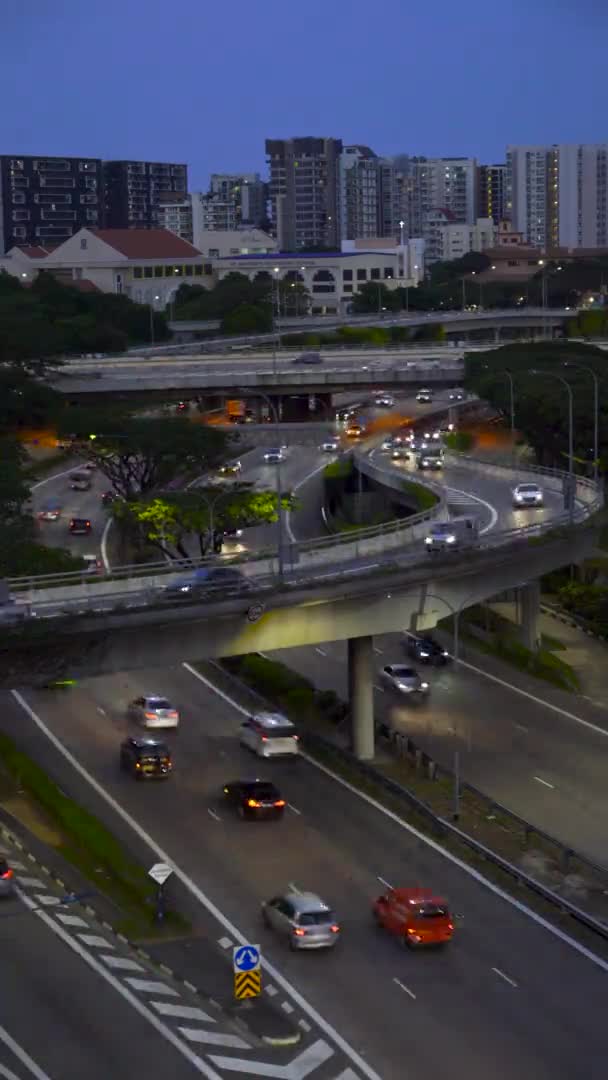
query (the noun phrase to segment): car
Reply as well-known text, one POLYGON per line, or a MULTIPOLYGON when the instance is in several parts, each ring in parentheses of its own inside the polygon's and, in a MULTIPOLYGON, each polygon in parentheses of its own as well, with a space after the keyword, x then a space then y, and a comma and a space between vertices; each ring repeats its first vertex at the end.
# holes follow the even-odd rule
POLYGON ((187 411, 189 407, 189 403, 185 401, 181 401, 177 403, 176 407, 176 411, 179 412, 187 411))
POLYGON ((56 500, 49 500, 42 506, 37 515, 39 521, 56 521, 60 519, 62 510, 62 505, 60 501, 56 500))
POLYGON ((392 437, 387 437, 381 444, 380 448, 382 452, 389 452, 393 450, 394 445, 394 441, 392 437))
POLYGON ((361 437, 363 433, 363 429, 361 425, 353 423, 350 423, 346 429, 346 436, 349 438, 357 438, 361 437))
POLYGON ((416 402, 421 403, 429 404, 433 402, 433 397, 432 392, 428 389, 422 388, 416 395, 416 402))
POLYGON ((394 460, 409 460, 410 456, 410 450, 408 446, 397 445, 392 448, 391 454, 391 458, 394 460))
POLYGON ((89 519, 79 518, 71 518, 68 526, 68 530, 73 535, 90 535, 92 531, 91 521, 89 519))
POLYGON ((86 473, 78 473, 70 475, 70 489, 78 491, 86 491, 91 489, 91 481, 89 477, 86 473))
POLYGON ((464 391, 458 388, 456 388, 449 391, 449 395, 448 396, 450 401, 464 401, 465 397, 464 391))
POLYGON ((544 498, 542 489, 535 483, 526 482, 516 486, 513 491, 513 504, 514 508, 519 509, 530 507, 542 507, 544 503, 544 498))
POLYGON ((85 573, 90 574, 96 574, 103 573, 104 569, 104 565, 101 559, 96 554, 86 554, 81 556, 85 564, 85 573))
POLYGON ((333 439, 322 443, 320 447, 321 452, 328 453, 333 453, 339 450, 339 444, 338 440, 333 439))
POLYGON ((428 533, 424 539, 426 550, 430 553, 468 548, 477 544, 479 537, 479 526, 476 518, 464 515, 456 517, 444 522, 432 522, 428 533))
POLYGON ((219 566, 215 567, 200 567, 185 575, 169 583, 165 588, 164 593, 171 596, 191 596, 233 593, 246 590, 250 587, 248 579, 238 569, 231 567, 219 566))
POLYGON ((433 664, 440 665, 447 664, 451 658, 447 650, 430 635, 419 635, 408 634, 404 637, 403 644, 409 656, 423 664, 433 664))
POLYGON ((241 528, 233 527, 223 528, 222 535, 223 540, 233 541, 241 538, 243 534, 243 530, 241 528))
POLYGON ((297 356, 292 359, 292 364, 318 365, 323 363, 323 359, 320 353, 316 352, 306 352, 297 356))
POLYGON ((242 464, 240 460, 234 460, 236 461, 225 463, 219 467, 219 471, 220 475, 238 475, 242 470, 242 464))
POLYGON ((4 857, 0 857, 0 896, 9 897, 14 894, 14 872, 4 857))
POLYGON ((428 889, 420 888, 389 888, 386 893, 382 894, 373 902, 372 909, 373 917, 377 926, 390 932, 405 946, 412 948, 428 946, 441 946, 450 941, 453 935, 454 925, 446 901, 428 889))
POLYGON ((429 684, 422 680, 415 668, 400 664, 392 664, 382 668, 380 674, 382 681, 392 689, 402 694, 418 698, 423 698, 427 696, 429 691, 429 684))
POLYGON ((282 818, 285 808, 286 802, 274 784, 268 781, 259 779, 239 780, 226 783, 223 788, 223 794, 226 801, 234 807, 241 818, 259 819, 264 818, 282 818))
POLYGON ((102 505, 106 506, 111 504, 119 498, 119 496, 117 492, 113 490, 109 490, 102 493, 101 498, 102 505))
POLYGON ((284 453, 282 448, 269 448, 264 454, 264 462, 270 464, 279 464, 284 461, 284 453))
POLYGON ((377 407, 386 408, 392 408, 395 404, 395 399, 388 395, 384 395, 376 398, 374 403, 377 407))
POLYGON ((443 469, 443 458, 441 453, 433 452, 423 452, 417 456, 416 465, 418 470, 433 470, 435 471, 443 469))
POLYGON ((122 742, 120 749, 120 766, 121 770, 128 772, 138 780, 153 779, 167 779, 171 773, 173 767, 171 753, 166 743, 153 738, 129 737, 122 742))
POLYGON ((241 745, 251 750, 261 757, 267 758, 279 756, 297 756, 299 752, 299 739, 294 724, 284 714, 272 712, 260 712, 250 716, 241 723, 239 738, 241 745))
POLYGON ((97 466, 93 461, 88 461, 83 465, 83 469, 87 472, 92 472, 96 471, 97 466))
POLYGON ((146 696, 140 696, 132 700, 127 707, 127 717, 145 728, 177 729, 180 718, 178 710, 171 704, 169 700, 157 694, 146 696))
POLYGON ((319 896, 311 892, 297 891, 290 888, 284 894, 276 896, 262 904, 262 917, 265 925, 279 934, 286 940, 292 950, 330 948, 336 945, 340 937, 341 929, 331 908, 321 900, 319 896))

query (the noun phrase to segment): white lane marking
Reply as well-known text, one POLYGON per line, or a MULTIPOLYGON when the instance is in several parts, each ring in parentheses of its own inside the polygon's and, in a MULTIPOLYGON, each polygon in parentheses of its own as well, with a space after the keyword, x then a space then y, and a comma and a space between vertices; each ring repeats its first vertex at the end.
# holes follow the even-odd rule
POLYGON ((190 1041, 203 1044, 208 1044, 235 1049, 250 1049, 250 1045, 238 1036, 230 1033, 213 1032, 198 1028, 188 1028, 179 1026, 178 1029, 182 1035, 190 1041))
MULTIPOLYGON (((287 1065, 281 1066, 277 1064, 211 1055, 209 1059, 221 1069, 240 1072, 249 1077, 270 1077, 279 1080, 302 1080, 326 1062, 333 1054, 332 1048, 322 1040, 318 1040, 303 1051, 287 1065)), ((363 1067, 358 1067, 368 1075, 371 1071, 368 1065, 363 1061, 363 1067)))
POLYGON ((374 646, 374 652, 379 655, 383 655, 383 650, 374 646))
POLYGON ((334 1078, 334 1080, 358 1080, 358 1078, 351 1068, 347 1067, 346 1069, 342 1071, 339 1075, 334 1078))
POLYGON ((394 977, 392 981, 399 986, 401 990, 408 994, 413 1000, 416 1000, 416 996, 405 984, 401 982, 398 978, 394 977))
POLYGON ((110 954, 99 957, 106 965, 115 970, 132 971, 144 972, 145 968, 140 964, 129 958, 110 954))
POLYGON ((374 689, 380 692, 385 692, 385 688, 377 684, 374 684, 374 689))
POLYGON ((206 1013, 201 1008, 162 1001, 152 1001, 148 1003, 162 1015, 178 1019, 203 1022, 208 1023, 216 1023, 215 1019, 206 1013))
POLYGON ((0 1076, 5 1080, 19 1080, 19 1077, 5 1066, 0 1063, 0 1076))
POLYGON ((106 712, 102 707, 98 706, 97 705, 97 710, 99 714, 105 716, 106 714, 106 712))
POLYGON ((132 989, 140 992, 179 997, 178 991, 164 983, 158 981, 141 979, 134 977, 128 977, 125 981, 130 985, 132 989))
POLYGON ((327 652, 317 646, 315 646, 315 651, 322 656, 326 656, 327 652))
POLYGON ((288 808, 294 813, 299 816, 301 816, 301 811, 290 803, 288 803, 288 808))
MULTIPOLYGON (((300 1019, 298 1022, 298 1026, 300 1026, 304 1031, 309 1032, 311 1031, 311 1027, 306 1020, 300 1019)), ((356 1074, 352 1073, 352 1076, 357 1080, 356 1074)))
POLYGON ((286 1001, 282 1002, 281 1007, 285 1013, 289 1014, 293 1013, 294 1009, 294 1008, 289 1002, 286 1001))
MULTIPOLYGON (((76 771, 151 850, 159 860, 172 865, 175 876, 233 938, 240 944, 246 944, 248 940, 186 873, 178 867, 167 852, 159 846, 146 830, 108 793, 101 783, 96 780, 34 711, 19 691, 12 690, 11 694, 32 721, 64 758, 76 771)), ((270 976, 332 1041, 369 1080, 381 1080, 380 1076, 367 1063, 362 1057, 268 960, 264 958, 263 965, 270 976)), ((228 703, 243 715, 249 715, 245 709, 220 692, 193 668, 184 662, 183 666, 199 679, 213 692, 223 695, 228 703)), ((203 1064, 196 1058, 199 1068, 203 1064)), ((209 1074, 216 1080, 216 1073, 209 1074)), ((247 1068, 242 1070, 247 1076, 247 1068)))
POLYGON ((270 659, 268 656, 268 655, 261 651, 258 651, 258 655, 265 659, 269 660, 270 659))
MULTIPOLYGON (((294 496, 300 489, 305 484, 325 468, 326 461, 323 461, 322 464, 317 466, 292 488, 294 496)), ((285 520, 286 530, 289 538, 292 543, 296 543, 297 541, 291 525, 291 511, 288 509, 285 514, 285 520)))
POLYGON ((393 886, 380 876, 378 875, 377 874, 377 879, 381 884, 387 888, 387 889, 392 890, 393 886))
POLYGON ((464 660, 458 659, 457 663, 499 685, 517 693, 538 705, 549 709, 565 718, 573 721, 603 737, 608 737, 608 730, 600 727, 552 703, 538 697, 530 692, 484 670, 464 660))
POLYGON ((16 871, 22 871, 26 870, 26 866, 22 862, 10 859, 10 854, 7 850, 5 853, 8 859, 11 868, 16 871))
MULTIPOLYGON (((94 971, 103 979, 146 1020, 208 1080, 221 1080, 220 1076, 185 1044, 116 977, 89 952, 47 912, 39 910, 29 897, 17 887, 16 891, 24 905, 70 948, 94 971)), ((45 1073, 32 1071, 37 1080, 49 1080, 45 1073)), ((0 1038, 4 1038, 3 1029, 0 1028, 0 1038)), ((133 980, 125 979, 127 983, 133 980)), ((151 984, 155 986, 164 984, 151 984)))
POLYGON ((554 789, 554 785, 545 780, 535 775, 534 774, 533 779, 534 779, 541 784, 551 789, 554 789))
POLYGON ((66 925, 70 926, 89 927, 85 920, 78 916, 70 915, 72 914, 57 913, 55 917, 66 925))
POLYGON ((517 988, 518 984, 503 972, 499 969, 495 967, 492 967, 492 971, 496 973, 500 977, 510 985, 515 988, 517 988))
POLYGON ((94 934, 78 933, 76 936, 85 946, 99 948, 114 949, 114 945, 106 941, 103 937, 94 934))
POLYGON ((113 522, 113 517, 109 516, 104 526, 100 544, 100 553, 103 564, 106 571, 111 571, 111 566, 107 552, 108 538, 110 529, 113 522))
POLYGON ((210 816, 217 822, 221 822, 221 818, 220 817, 212 808, 208 808, 207 811, 210 816))
POLYGON ((60 898, 55 896, 43 894, 35 894, 35 898, 39 905, 49 907, 56 906, 60 904, 60 898))
POLYGON ((277 988, 272 985, 268 985, 265 989, 266 989, 266 993, 271 997, 277 996, 278 992, 277 988))
MULTIPOLYGON (((27 1067, 31 1075, 37 1080, 50 1080, 48 1074, 44 1072, 30 1056, 9 1034, 6 1029, 0 1026, 0 1040, 10 1049, 13 1054, 22 1064, 27 1067)), ((4 1075, 7 1080, 17 1080, 14 1073, 5 1068, 4 1075)))
MULTIPOLYGON (((36 878, 21 876, 23 875, 19 874, 18 879, 19 885, 30 888, 44 888, 46 883, 36 878)), ((14 864, 11 864, 13 869, 15 869, 14 864)))
POLYGON ((528 727, 519 723, 515 723, 514 726, 517 730, 519 730, 524 733, 527 734, 529 731, 528 727))
POLYGON ((221 948, 226 949, 233 946, 233 943, 231 939, 227 937, 221 937, 218 942, 221 948))
MULTIPOLYGON (((485 507, 490 513, 490 522, 484 528, 479 530, 479 535, 482 535, 493 529, 497 522, 498 518, 498 511, 488 502, 478 496, 474 495, 469 492, 451 487, 446 487, 445 490, 448 495, 451 491, 456 494, 463 495, 470 499, 471 501, 479 503, 485 507)), ((449 496, 447 501, 449 502, 449 496)))
POLYGON ((33 491, 47 484, 52 481, 71 474, 77 470, 77 466, 73 465, 70 469, 64 470, 51 475, 39 481, 32 485, 30 490, 33 491))

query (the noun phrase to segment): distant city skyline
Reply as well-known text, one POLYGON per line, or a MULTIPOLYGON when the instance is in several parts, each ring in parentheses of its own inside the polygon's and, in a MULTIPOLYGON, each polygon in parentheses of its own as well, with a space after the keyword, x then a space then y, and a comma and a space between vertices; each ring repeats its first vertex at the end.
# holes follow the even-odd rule
POLYGON ((504 161, 506 144, 594 143, 606 138, 598 112, 604 93, 604 55, 608 15, 595 0, 567 4, 562 0, 537 0, 533 10, 522 0, 489 13, 483 0, 464 0, 458 7, 443 0, 415 13, 400 0, 384 0, 380 19, 371 18, 368 0, 351 0, 329 8, 325 0, 309 0, 306 9, 289 10, 280 0, 262 0, 257 6, 235 0, 228 10, 183 0, 177 16, 158 0, 105 0, 104 5, 65 0, 55 8, 36 0, 25 8, 14 0, 3 5, 3 63, 0 73, 0 93, 5 104, 0 117, 0 154, 41 154, 188 163, 191 190, 206 190, 211 172, 265 172, 264 140, 313 135, 371 146, 378 155, 473 156, 486 165, 504 161))

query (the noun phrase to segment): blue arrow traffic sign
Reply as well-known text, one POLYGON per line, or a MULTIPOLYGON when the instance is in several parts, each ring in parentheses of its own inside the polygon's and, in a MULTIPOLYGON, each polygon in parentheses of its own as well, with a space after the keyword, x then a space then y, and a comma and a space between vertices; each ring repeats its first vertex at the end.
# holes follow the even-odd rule
POLYGON ((241 946, 235 946, 233 949, 233 968, 235 972, 250 972, 260 967, 260 949, 259 945, 246 944, 241 946))

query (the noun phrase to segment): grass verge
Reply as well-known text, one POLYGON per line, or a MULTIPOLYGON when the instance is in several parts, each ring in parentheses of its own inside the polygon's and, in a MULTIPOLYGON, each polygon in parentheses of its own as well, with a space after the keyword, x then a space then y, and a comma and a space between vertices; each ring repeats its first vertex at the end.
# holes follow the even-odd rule
POLYGON ((20 751, 9 736, 0 732, 0 761, 19 789, 24 790, 45 813, 61 839, 54 844, 57 851, 83 874, 94 886, 120 909, 121 917, 114 928, 132 938, 173 935, 177 932, 186 932, 190 925, 176 912, 168 912, 161 928, 154 921, 155 888, 145 869, 131 858, 116 838, 97 818, 66 795, 30 757, 20 751))

